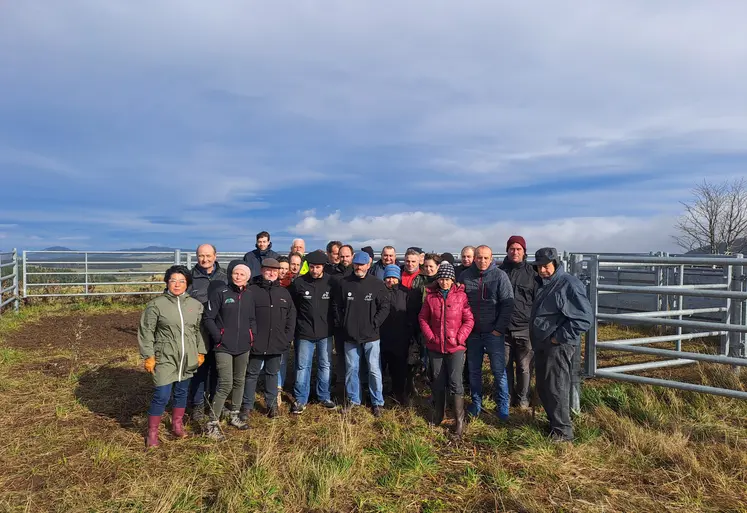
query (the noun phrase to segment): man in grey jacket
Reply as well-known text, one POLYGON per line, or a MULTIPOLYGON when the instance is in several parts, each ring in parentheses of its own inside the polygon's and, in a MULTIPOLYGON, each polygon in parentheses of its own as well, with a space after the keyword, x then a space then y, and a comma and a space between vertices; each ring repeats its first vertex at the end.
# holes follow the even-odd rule
POLYGON ((572 441, 574 436, 570 413, 570 396, 572 361, 575 352, 579 349, 581 335, 589 329, 593 320, 593 314, 586 293, 585 286, 575 277, 565 272, 560 263, 556 249, 545 247, 536 252, 534 265, 543 283, 535 296, 530 321, 530 337, 535 355, 536 384, 539 396, 550 423, 550 436, 553 441, 572 441))

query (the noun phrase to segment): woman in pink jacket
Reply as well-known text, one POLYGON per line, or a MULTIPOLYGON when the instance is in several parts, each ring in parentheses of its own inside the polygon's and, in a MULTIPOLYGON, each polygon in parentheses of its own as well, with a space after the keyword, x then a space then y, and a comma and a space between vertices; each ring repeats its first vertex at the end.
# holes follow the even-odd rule
POLYGON ((447 387, 452 396, 456 419, 455 426, 456 437, 461 437, 464 425, 464 405, 462 376, 465 359, 466 341, 474 325, 474 320, 463 285, 455 283, 455 272, 452 265, 447 261, 440 263, 434 284, 427 287, 424 302, 419 315, 419 323, 428 351, 432 375, 431 387, 435 410, 432 419, 433 425, 439 425, 443 421, 447 387))

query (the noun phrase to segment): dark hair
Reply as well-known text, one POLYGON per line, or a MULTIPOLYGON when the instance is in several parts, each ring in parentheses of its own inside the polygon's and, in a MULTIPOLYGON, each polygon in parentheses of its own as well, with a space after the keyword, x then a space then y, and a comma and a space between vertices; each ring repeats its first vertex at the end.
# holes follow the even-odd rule
POLYGON ((448 252, 447 252, 440 254, 442 262, 443 261, 447 261, 453 265, 455 262, 455 258, 453 254, 448 252))
POLYGON ((278 263, 289 263, 289 257, 285 256, 279 256, 277 259, 278 263))
POLYGON ((256 240, 258 240, 261 238, 266 237, 268 240, 269 242, 270 238, 270 234, 266 231, 260 231, 256 236, 256 240))
POLYGON ((439 266, 442 260, 441 256, 435 253, 427 253, 424 258, 424 261, 429 260, 433 260, 439 266))
POLYGON ((166 270, 164 277, 164 283, 168 283, 172 275, 177 274, 182 274, 185 278, 188 288, 192 283, 192 276, 190 270, 186 266, 180 265, 173 265, 166 270))
POLYGON ((333 240, 329 241, 326 247, 326 251, 329 253, 331 252, 333 247, 338 246, 336 247, 340 248, 344 245, 341 241, 333 240))
POLYGON ((340 249, 344 248, 348 248, 350 251, 352 256, 355 252, 355 251, 352 246, 348 244, 343 244, 340 249))
POLYGON ((289 262, 290 258, 295 256, 299 258, 303 264, 303 255, 300 254, 302 253, 297 252, 293 252, 288 255, 288 260, 289 262))

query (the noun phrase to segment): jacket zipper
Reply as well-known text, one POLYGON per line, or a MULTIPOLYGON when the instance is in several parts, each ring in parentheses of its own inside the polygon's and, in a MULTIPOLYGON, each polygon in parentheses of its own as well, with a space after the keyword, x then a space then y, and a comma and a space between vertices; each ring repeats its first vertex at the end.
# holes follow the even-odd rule
MULTIPOLYGON (((240 339, 241 333, 241 327, 240 329, 241 323, 241 302, 243 291, 241 291, 238 296, 238 309, 237 330, 237 338, 238 336, 240 339)), ((238 338, 237 339, 237 350, 238 348, 238 338)))
POLYGON ((179 296, 177 296, 177 305, 179 313, 180 318, 181 338, 181 351, 179 368, 178 375, 178 381, 181 381, 182 375, 184 358, 185 354, 184 325, 184 319, 181 307, 181 304, 179 296))
POLYGON ((446 354, 445 346, 446 328, 446 298, 443 297, 443 294, 441 294, 442 298, 442 354, 446 354))

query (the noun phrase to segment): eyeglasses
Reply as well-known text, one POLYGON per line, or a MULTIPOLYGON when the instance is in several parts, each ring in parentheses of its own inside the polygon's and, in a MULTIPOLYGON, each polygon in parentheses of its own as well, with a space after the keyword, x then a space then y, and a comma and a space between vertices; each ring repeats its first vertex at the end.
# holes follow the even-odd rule
POLYGON ((182 280, 171 279, 167 282, 170 284, 185 284, 187 283, 186 280, 182 279, 182 280))

